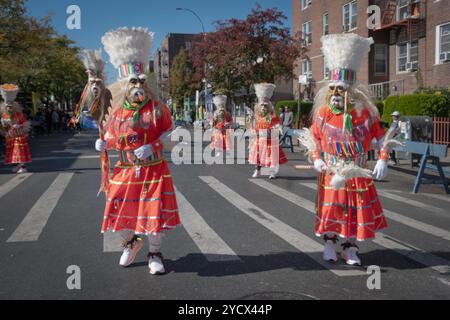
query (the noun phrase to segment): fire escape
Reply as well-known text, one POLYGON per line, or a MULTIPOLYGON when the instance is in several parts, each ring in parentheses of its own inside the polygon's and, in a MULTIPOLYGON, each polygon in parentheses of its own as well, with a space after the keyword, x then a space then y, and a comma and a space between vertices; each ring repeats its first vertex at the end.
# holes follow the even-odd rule
MULTIPOLYGON (((389 44, 393 45, 398 43, 400 39, 411 44, 414 41, 425 36, 426 0, 374 0, 373 2, 381 8, 381 27, 372 30, 374 34, 379 33, 388 33, 389 37, 389 44)), ((380 99, 383 99, 390 95, 394 95, 403 94, 403 80, 395 80, 371 85, 370 88, 373 96, 380 99)), ((412 71, 417 70, 417 62, 409 62, 408 69, 412 71)))

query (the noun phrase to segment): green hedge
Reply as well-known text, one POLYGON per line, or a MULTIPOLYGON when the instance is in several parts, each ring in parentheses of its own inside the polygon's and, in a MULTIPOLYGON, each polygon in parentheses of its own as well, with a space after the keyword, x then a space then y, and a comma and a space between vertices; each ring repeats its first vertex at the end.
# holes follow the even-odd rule
POLYGON ((384 103, 383 118, 384 122, 392 123, 391 114, 395 111, 399 111, 402 116, 450 116, 450 100, 446 95, 432 94, 424 94, 415 94, 400 96, 391 96, 386 99, 384 103))
MULTIPOLYGON (((275 111, 277 115, 280 115, 281 111, 281 107, 289 106, 294 115, 294 123, 295 123, 297 119, 298 107, 298 101, 296 100, 281 100, 276 103, 275 107, 275 111)), ((300 118, 301 120, 303 116, 309 117, 311 111, 313 106, 313 102, 309 102, 301 101, 300 104, 300 118)))

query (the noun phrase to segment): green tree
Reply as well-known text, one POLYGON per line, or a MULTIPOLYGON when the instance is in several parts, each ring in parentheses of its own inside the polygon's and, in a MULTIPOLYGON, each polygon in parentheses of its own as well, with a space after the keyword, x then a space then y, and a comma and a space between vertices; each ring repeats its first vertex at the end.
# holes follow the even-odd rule
POLYGON ((25 0, 0 0, 1 9, 0 14, 0 83, 7 82, 17 83, 26 96, 31 96, 32 92, 38 93, 45 101, 53 94, 58 102, 69 104, 78 99, 82 85, 86 80, 86 75, 82 64, 77 57, 79 50, 69 38, 58 35, 52 26, 50 16, 39 20, 26 15, 25 0))
POLYGON ((170 91, 171 98, 178 104, 176 105, 182 105, 185 97, 187 96, 191 96, 198 85, 197 86, 193 80, 193 71, 192 64, 189 58, 187 50, 183 49, 175 56, 170 71, 170 77, 169 81, 170 91))

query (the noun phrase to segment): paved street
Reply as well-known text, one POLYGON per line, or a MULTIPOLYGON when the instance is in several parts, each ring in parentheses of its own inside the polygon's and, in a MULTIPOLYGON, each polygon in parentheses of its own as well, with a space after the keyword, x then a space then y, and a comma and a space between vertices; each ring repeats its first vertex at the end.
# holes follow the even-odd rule
POLYGON ((295 165, 305 164, 302 154, 287 152, 290 162, 282 167, 278 180, 249 179, 254 169, 249 165, 170 165, 176 186, 183 226, 168 233, 163 245, 167 275, 151 276, 148 272, 146 257, 147 243, 132 266, 124 270, 117 264, 120 256, 116 235, 103 236, 100 232, 105 196, 96 197, 100 182, 99 159, 93 148, 96 133, 84 133, 77 135, 65 134, 34 138, 31 145, 34 162, 29 166, 30 173, 19 176, 10 173, 10 168, 0 165, 0 299, 450 299, 450 196, 444 194, 441 186, 423 186, 420 194, 411 194, 414 177, 391 169, 387 180, 377 183, 389 226, 377 239, 360 245, 364 267, 346 267, 341 260, 337 265, 323 262, 321 258, 322 241, 314 235, 314 207, 316 180, 313 171, 294 169, 295 165), (377 264, 381 269, 381 290, 368 290, 366 267, 377 264), (69 290, 65 284, 69 275, 66 271, 72 264, 81 268, 81 290, 69 290))

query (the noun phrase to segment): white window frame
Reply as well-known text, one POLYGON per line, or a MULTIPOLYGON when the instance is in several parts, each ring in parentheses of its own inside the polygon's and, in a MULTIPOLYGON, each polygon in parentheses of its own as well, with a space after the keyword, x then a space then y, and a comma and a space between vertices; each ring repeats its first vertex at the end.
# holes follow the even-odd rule
POLYGON ((388 45, 386 44, 375 44, 374 47, 374 72, 376 76, 383 76, 387 75, 388 71, 388 66, 389 62, 388 55, 388 45), (384 56, 385 68, 385 72, 377 72, 376 68, 377 58, 377 47, 383 47, 384 49, 384 56))
POLYGON ((322 19, 322 35, 326 35, 329 34, 329 13, 327 12, 323 14, 322 19))
POLYGON ((411 44, 410 42, 406 42, 400 43, 396 45, 396 73, 398 74, 407 73, 411 72, 406 70, 402 71, 399 70, 399 47, 406 44, 407 48, 407 52, 406 57, 407 58, 406 63, 413 62, 418 62, 419 56, 419 47, 418 49, 419 44, 417 40, 412 42, 417 43, 417 47, 418 53, 417 60, 413 61, 411 61, 411 44))
POLYGON ((357 0, 354 0, 347 3, 342 6, 342 27, 344 32, 349 32, 353 31, 357 29, 358 11, 358 9, 357 0), (350 27, 349 30, 345 30, 345 8, 348 7, 349 9, 349 23, 347 23, 351 26, 354 22, 355 26, 354 27, 350 27), (353 11, 353 4, 356 4, 356 13, 354 12, 353 11), (353 18, 355 17, 355 21, 352 20, 354 20, 353 18))
POLYGON ((441 52, 441 40, 442 42, 441 35, 441 29, 445 26, 446 26, 450 25, 450 22, 446 22, 446 23, 436 26, 436 48, 435 50, 436 54, 435 65, 442 64, 446 63, 444 62, 441 63, 440 59, 440 55, 444 52, 441 52))
POLYGON ((303 59, 305 60, 302 60, 302 68, 301 66, 302 75, 306 75, 311 74, 312 77, 312 61, 307 59, 303 59), (306 65, 306 69, 305 67, 306 65))
MULTIPOLYGON (((401 6, 399 0, 396 9, 396 20, 399 21, 403 20, 406 18, 400 17, 400 10, 404 8, 408 8, 410 5, 410 1, 406 0, 406 4, 405 4, 401 6)), ((412 14, 410 13, 409 12, 407 16, 409 16, 412 14)))
POLYGON ((312 0, 301 0, 301 9, 304 10, 305 10, 311 6, 312 2, 312 0))
POLYGON ((331 73, 329 68, 327 67, 327 63, 326 58, 327 57, 323 56, 323 79, 325 80, 329 80, 330 78, 331 73))
POLYGON ((310 20, 302 24, 302 30, 303 40, 305 40, 306 46, 307 46, 311 45, 312 41, 312 20, 310 20), (308 26, 309 24, 309 30, 304 30, 308 28, 305 27, 308 26), (308 34, 309 36, 309 43, 307 40, 308 34), (308 31, 308 33, 305 32, 308 31))

